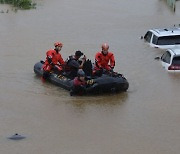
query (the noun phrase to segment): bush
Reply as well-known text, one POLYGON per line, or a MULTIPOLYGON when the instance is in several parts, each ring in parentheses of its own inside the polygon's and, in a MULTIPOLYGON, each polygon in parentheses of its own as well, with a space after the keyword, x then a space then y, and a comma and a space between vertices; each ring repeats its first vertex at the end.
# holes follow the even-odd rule
POLYGON ((35 4, 36 5, 34 2, 33 4, 31 0, 0 0, 0 3, 11 4, 16 7, 18 8, 25 9, 35 8, 35 4))

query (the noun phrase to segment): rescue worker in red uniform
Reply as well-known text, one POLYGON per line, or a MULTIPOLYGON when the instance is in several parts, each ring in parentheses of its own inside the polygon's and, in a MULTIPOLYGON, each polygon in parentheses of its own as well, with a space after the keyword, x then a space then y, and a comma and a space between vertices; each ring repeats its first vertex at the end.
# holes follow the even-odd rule
POLYGON ((43 66, 44 74, 43 72, 43 77, 45 80, 48 76, 49 72, 53 70, 53 71, 57 71, 58 73, 62 73, 63 69, 63 66, 65 63, 60 53, 61 50, 63 46, 64 45, 60 42, 55 42, 57 43, 54 43, 55 48, 53 49, 48 50, 46 53, 46 58, 45 62, 43 66))
POLYGON ((94 75, 98 75, 98 76, 102 75, 103 71, 103 70, 108 71, 113 71, 113 70, 115 66, 115 61, 114 54, 112 52, 108 51, 109 49, 109 45, 107 43, 103 43, 102 46, 102 51, 97 52, 95 56, 95 64, 93 72, 94 75))

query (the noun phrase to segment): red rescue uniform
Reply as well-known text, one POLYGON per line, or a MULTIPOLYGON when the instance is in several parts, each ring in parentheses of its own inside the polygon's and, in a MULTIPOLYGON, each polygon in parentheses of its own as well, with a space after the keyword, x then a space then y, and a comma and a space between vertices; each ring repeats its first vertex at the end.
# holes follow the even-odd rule
POLYGON ((49 71, 47 72, 51 71, 52 68, 55 67, 60 71, 61 71, 63 70, 62 65, 66 64, 65 63, 60 53, 56 52, 56 51, 52 49, 46 52, 46 58, 45 62, 43 66, 44 71, 49 71), (48 60, 51 59, 51 61, 48 60))
POLYGON ((94 70, 101 70, 99 69, 103 68, 107 70, 111 70, 109 69, 114 68, 115 64, 115 61, 114 56, 112 52, 108 52, 105 56, 102 52, 101 50, 100 52, 98 52, 95 56, 95 66, 94 70))

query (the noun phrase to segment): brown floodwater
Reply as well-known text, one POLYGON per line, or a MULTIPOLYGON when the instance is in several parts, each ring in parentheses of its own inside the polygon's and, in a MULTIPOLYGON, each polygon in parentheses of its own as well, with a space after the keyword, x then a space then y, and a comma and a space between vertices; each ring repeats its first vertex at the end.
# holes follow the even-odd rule
POLYGON ((145 34, 148 29, 153 28, 168 27, 180 24, 180 3, 178 1, 175 14, 169 9, 164 0, 88 0, 37 0, 37 9, 13 11, 8 5, 0 5, 0 11, 5 13, 0 13, 0 150, 2 154, 102 154, 179 154, 180 148, 180 75, 172 74, 167 73, 161 66, 159 61, 154 60, 155 56, 159 56, 164 52, 151 48, 140 39, 140 36, 145 34), (36 62, 45 58, 45 53, 48 49, 52 48, 55 41, 62 41, 64 45, 61 52, 65 59, 76 50, 82 50, 88 58, 94 60, 94 56, 103 42, 108 42, 111 50, 115 53, 116 65, 115 70, 123 74, 128 79, 130 86, 126 93, 113 94, 96 96, 71 97, 67 91, 49 83, 42 83, 38 77, 33 73, 33 67, 36 62), (6 138, 16 133, 26 136, 26 139, 18 141, 9 140, 6 138))

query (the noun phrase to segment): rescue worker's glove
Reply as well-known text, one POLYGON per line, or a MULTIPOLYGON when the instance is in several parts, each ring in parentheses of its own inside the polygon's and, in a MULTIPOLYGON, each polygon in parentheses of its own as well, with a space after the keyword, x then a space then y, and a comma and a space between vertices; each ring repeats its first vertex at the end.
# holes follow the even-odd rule
POLYGON ((113 72, 114 72, 113 69, 115 68, 112 66, 110 66, 110 70, 108 71, 113 72))
POLYGON ((113 71, 114 67, 115 66, 110 66, 113 71))
POLYGON ((95 82, 94 81, 93 79, 89 80, 86 81, 87 85, 91 85, 95 82))

